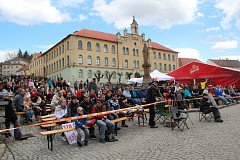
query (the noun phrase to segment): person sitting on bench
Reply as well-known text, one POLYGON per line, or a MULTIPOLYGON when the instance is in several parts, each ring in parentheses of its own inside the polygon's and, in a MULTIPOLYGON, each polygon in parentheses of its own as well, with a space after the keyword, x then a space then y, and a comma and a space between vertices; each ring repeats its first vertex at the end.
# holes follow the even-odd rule
POLYGON ((200 102, 200 111, 205 114, 208 114, 212 112, 215 120, 215 122, 223 122, 223 120, 221 118, 219 110, 217 107, 211 105, 211 103, 210 103, 208 98, 208 94, 204 93, 203 96, 202 100, 200 102))
MULTIPOLYGON (((115 124, 109 120, 106 116, 102 115, 104 116, 98 117, 96 117, 97 121, 97 125, 100 129, 99 138, 99 142, 101 143, 105 143, 105 141, 112 142, 116 139, 113 135, 115 131, 115 124), (106 133, 107 131, 107 135, 106 133)), ((96 105, 93 106, 92 113, 106 112, 106 102, 102 102, 99 100, 98 99, 96 105)))
MULTIPOLYGON (((117 110, 121 108, 118 100, 118 96, 115 92, 113 95, 112 93, 112 99, 111 97, 108 101, 110 110, 117 110)), ((123 113, 117 113, 119 114, 115 113, 111 113, 113 114, 109 114, 109 116, 108 116, 110 120, 116 119, 120 117, 120 118, 125 116, 125 114, 123 113)), ((122 123, 122 127, 129 127, 125 124, 125 120, 123 120, 122 123)))
MULTIPOLYGON (((67 113, 67 103, 66 99, 61 99, 60 101, 59 99, 59 104, 56 108, 54 112, 55 117, 58 119, 60 119, 66 117, 67 113)), ((66 141, 66 139, 63 132, 62 133, 62 140, 65 141, 66 141)), ((66 122, 60 122, 57 124, 63 124, 66 122)))
MULTIPOLYGON (((89 139, 89 132, 88 128, 84 128, 87 124, 87 118, 81 118, 83 119, 73 120, 73 121, 75 124, 78 135, 77 138, 77 143, 79 147, 82 147, 84 143, 85 146, 87 146, 89 139)), ((80 116, 83 115, 83 109, 82 107, 78 107, 77 109, 77 113, 76 116, 80 116)))

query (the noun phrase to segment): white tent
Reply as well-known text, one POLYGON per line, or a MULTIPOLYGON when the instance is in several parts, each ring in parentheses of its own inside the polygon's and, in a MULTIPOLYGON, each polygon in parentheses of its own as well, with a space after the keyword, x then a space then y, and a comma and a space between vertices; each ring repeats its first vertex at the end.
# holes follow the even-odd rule
POLYGON ((141 84, 143 80, 143 77, 139 78, 132 78, 129 80, 128 80, 127 84, 133 84, 137 82, 137 83, 141 84))
POLYGON ((165 81, 174 79, 174 77, 172 77, 158 71, 159 70, 154 70, 154 71, 150 73, 150 76, 153 80, 154 79, 158 81, 165 81))
MULTIPOLYGON (((150 73, 150 77, 153 79, 154 79, 158 81, 165 81, 174 79, 174 78, 158 71, 159 70, 154 70, 154 71, 150 73)), ((143 77, 139 78, 132 78, 129 80, 128 80, 127 84, 133 84, 137 82, 139 84, 141 84, 143 80, 143 77)))

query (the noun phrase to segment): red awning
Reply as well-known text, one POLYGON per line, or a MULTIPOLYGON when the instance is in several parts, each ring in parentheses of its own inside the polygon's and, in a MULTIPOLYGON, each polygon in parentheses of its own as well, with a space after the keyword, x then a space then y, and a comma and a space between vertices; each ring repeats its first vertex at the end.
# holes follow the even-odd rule
POLYGON ((197 82, 201 82, 205 80, 207 78, 211 80, 215 85, 219 85, 226 86, 234 85, 238 86, 239 89, 240 87, 240 71, 228 68, 225 68, 211 65, 199 62, 192 62, 178 69, 173 71, 168 74, 170 76, 175 77, 176 81, 178 81, 181 83, 187 83, 192 82, 193 84, 193 79, 197 80, 197 82))

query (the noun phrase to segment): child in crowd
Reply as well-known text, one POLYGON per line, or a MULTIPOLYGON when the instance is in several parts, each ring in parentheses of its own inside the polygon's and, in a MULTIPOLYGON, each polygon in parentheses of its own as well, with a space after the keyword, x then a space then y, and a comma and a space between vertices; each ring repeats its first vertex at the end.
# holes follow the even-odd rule
MULTIPOLYGON (((89 131, 86 127, 85 129, 87 122, 87 118, 81 118, 83 119, 73 120, 73 121, 75 124, 78 135, 77 139, 77 143, 79 147, 82 147, 84 143, 85 146, 87 146, 89 139, 89 131)), ((78 107, 77 110, 77 112, 76 116, 80 116, 83 115, 83 109, 82 107, 78 107)))
POLYGON ((26 122, 30 121, 31 123, 32 121, 32 117, 33 115, 32 104, 30 100, 29 101, 30 97, 26 96, 24 98, 24 102, 23 103, 24 109, 27 113, 29 116, 27 120, 26 118, 26 122))

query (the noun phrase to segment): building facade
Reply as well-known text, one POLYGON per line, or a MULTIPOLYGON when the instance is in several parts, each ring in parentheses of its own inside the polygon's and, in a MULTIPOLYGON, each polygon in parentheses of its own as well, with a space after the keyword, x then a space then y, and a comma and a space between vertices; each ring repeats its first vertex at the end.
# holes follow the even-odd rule
POLYGON ((221 59, 220 59, 208 59, 206 63, 209 64, 221 67, 225 67, 234 69, 239 70, 240 70, 240 61, 238 60, 221 59))
POLYGON ((27 62, 20 58, 17 57, 11 60, 6 61, 2 63, 2 76, 5 77, 10 77, 12 75, 16 75, 17 71, 18 70, 23 66, 27 64, 27 62))
POLYGON ((122 36, 120 33, 112 34, 101 32, 85 29, 70 34, 39 57, 35 56, 30 64, 30 71, 37 76, 44 76, 55 79, 59 77, 72 82, 81 80, 84 82, 88 79, 89 81, 97 75, 102 77, 100 82, 105 82, 110 81, 115 83, 119 81, 126 82, 130 77, 137 77, 143 75, 143 70, 142 66, 143 62, 143 56, 142 51, 145 42, 150 50, 149 56, 150 55, 151 70, 157 69, 162 72, 167 73, 178 68, 178 52, 175 51, 152 41, 150 39, 146 40, 144 34, 139 35, 137 23, 134 18, 131 27, 131 33, 128 33, 127 29, 125 29, 122 36))

